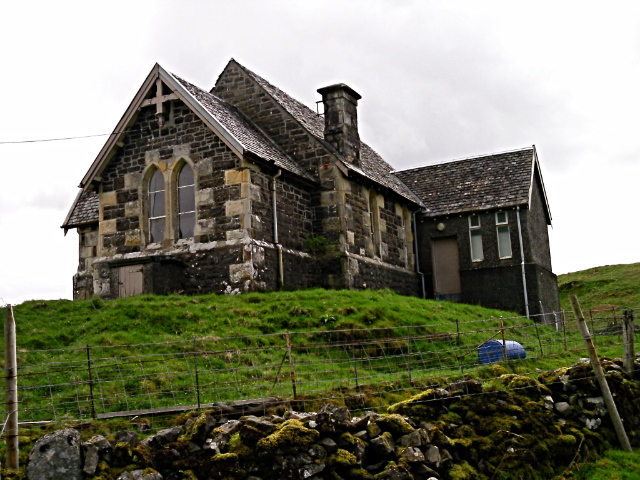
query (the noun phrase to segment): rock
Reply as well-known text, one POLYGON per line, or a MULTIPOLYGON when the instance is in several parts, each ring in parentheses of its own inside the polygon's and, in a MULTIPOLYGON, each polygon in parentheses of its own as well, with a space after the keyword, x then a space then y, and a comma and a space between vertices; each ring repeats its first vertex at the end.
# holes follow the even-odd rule
POLYGON ((252 415, 240 420, 246 425, 248 425, 256 429, 265 434, 265 436, 270 434, 276 431, 277 429, 276 425, 269 421, 263 418, 257 417, 252 415))
POLYGON ((366 430, 361 430, 363 431, 359 431, 354 434, 353 435, 354 438, 357 438, 363 441, 366 441, 368 438, 368 434, 366 430))
POLYGON ((326 464, 322 463, 317 464, 313 463, 311 464, 305 465, 298 470, 300 477, 304 479, 311 477, 319 473, 324 470, 326 464))
POLYGON ((586 427, 590 430, 595 430, 601 425, 602 421, 600 418, 588 419, 590 418, 584 418, 583 420, 585 423, 586 427))
POLYGON ((375 423, 370 423, 367 427, 367 432, 369 437, 371 438, 375 438, 379 436, 382 432, 382 429, 374 422, 375 423))
POLYGON ((412 432, 415 430, 413 426, 410 425, 404 417, 398 414, 389 414, 391 415, 384 416, 376 421, 375 424, 381 428, 383 432, 389 432, 396 437, 404 435, 412 432))
POLYGON ((434 464, 439 464, 441 459, 439 448, 433 445, 429 447, 425 453, 425 459, 427 463, 434 464))
POLYGON ((394 462, 390 462, 389 466, 387 466, 383 472, 375 476, 376 480, 413 480, 413 478, 409 471, 405 467, 401 465, 399 466, 392 463, 394 462))
POLYGON ((132 463, 133 459, 133 451, 128 443, 123 442, 121 443, 117 443, 113 450, 112 457, 112 466, 119 468, 124 467, 132 463))
POLYGON ((231 420, 220 426, 214 429, 212 433, 212 440, 208 447, 213 450, 217 453, 221 453, 221 452, 227 444, 232 434, 236 432, 241 427, 242 423, 236 420, 231 420))
POLYGON ((310 457, 321 460, 327 457, 327 451, 323 447, 318 444, 313 444, 315 445, 311 445, 311 446, 307 452, 310 457))
POLYGON ((114 434, 116 444, 121 443, 128 443, 132 449, 139 445, 139 438, 136 432, 127 430, 125 431, 121 431, 114 434))
MULTIPOLYGON (((399 438, 397 441, 400 445, 408 447, 416 447, 422 445, 422 438, 423 440, 422 430, 416 430, 412 432, 399 438)), ((427 436, 428 438, 428 433, 427 436)))
POLYGON ((157 445, 163 445, 174 442, 177 440, 181 433, 183 428, 182 426, 177 426, 165 429, 164 429, 157 432, 155 436, 155 441, 157 445))
POLYGON ((317 414, 315 420, 317 424, 317 428, 320 432, 322 434, 342 433, 348 430, 350 423, 350 411, 345 407, 338 407, 331 404, 324 404, 317 414))
POLYGON ((439 480, 440 476, 437 472, 428 467, 423 463, 416 463, 411 465, 411 470, 412 474, 422 476, 423 478, 426 477, 432 478, 436 480, 439 480))
POLYGON ((134 470, 130 472, 125 472, 120 475, 117 480, 163 480, 163 476, 157 472, 150 472, 145 474, 143 470, 134 470))
POLYGON ((417 448, 413 447, 409 447, 402 453, 401 457, 406 458, 409 463, 425 462, 424 454, 417 448))
POLYGON ((446 389, 446 390, 452 394, 456 394, 460 392, 466 395, 471 394, 477 394, 482 393, 483 389, 482 385, 482 381, 478 380, 464 380, 449 384, 446 389))
POLYGON ((441 456, 439 463, 436 464, 437 468, 438 468, 443 464, 452 460, 453 460, 453 456, 450 454, 448 450, 444 449, 443 448, 440 452, 440 458, 441 456))
POLYGON ((571 406, 566 402, 556 402, 554 406, 557 412, 561 415, 565 416, 569 416, 571 413, 571 406))
POLYGON ((356 444, 353 448, 352 454, 355 456, 357 460, 356 464, 357 466, 361 466, 365 464, 366 460, 366 448, 364 443, 362 442, 356 442, 356 444))
POLYGON ((95 475, 96 471, 99 461, 99 456, 98 449, 97 445, 91 443, 83 444, 83 446, 85 451, 84 456, 84 466, 83 471, 87 477, 92 477, 95 475))
POLYGON ((338 447, 335 441, 330 438, 326 437, 321 439, 316 443, 319 445, 324 448, 324 449, 328 454, 332 454, 336 452, 338 449, 338 447))
POLYGON ((374 439, 370 443, 374 453, 381 456, 387 456, 394 452, 394 442, 390 432, 386 432, 374 439))
POLYGON ((83 467, 80 448, 80 433, 73 429, 64 429, 47 434, 36 442, 30 453, 26 471, 28 480, 83 480, 83 467))
POLYGON ((187 427, 185 432, 182 435, 187 442, 197 444, 202 447, 207 437, 213 429, 216 423, 216 421, 208 413, 203 413, 198 416, 194 422, 187 427))

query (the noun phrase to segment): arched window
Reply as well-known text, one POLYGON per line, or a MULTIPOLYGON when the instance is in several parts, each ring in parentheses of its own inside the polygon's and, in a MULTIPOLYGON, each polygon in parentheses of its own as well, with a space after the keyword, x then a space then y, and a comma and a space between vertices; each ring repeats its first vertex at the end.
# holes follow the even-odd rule
POLYGON ((156 170, 149 183, 149 232, 150 242, 159 242, 164 240, 164 235, 166 223, 165 196, 165 183, 163 174, 160 170, 156 170))
POLYGON ((179 238, 190 238, 194 236, 195 218, 195 182, 193 170, 189 164, 184 164, 179 173, 178 178, 178 210, 179 238))

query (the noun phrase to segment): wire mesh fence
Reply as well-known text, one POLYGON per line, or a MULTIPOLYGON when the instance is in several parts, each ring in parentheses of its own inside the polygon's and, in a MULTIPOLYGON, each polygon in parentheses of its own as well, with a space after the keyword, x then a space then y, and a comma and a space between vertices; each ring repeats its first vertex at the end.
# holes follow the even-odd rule
MULTIPOLYGON (((563 310, 532 319, 524 317, 494 318, 446 324, 380 328, 301 331, 238 337, 218 337, 190 338, 174 342, 128 345, 90 346, 65 349, 18 351, 19 414, 21 422, 100 418, 179 411, 245 401, 265 405, 275 399, 288 400, 356 398, 363 392, 383 388, 397 391, 438 384, 484 366, 479 352, 491 339, 513 341, 524 347, 526 359, 508 360, 523 362, 584 350, 584 343, 573 316, 563 310)), ((623 341, 623 311, 613 309, 588 311, 587 322, 597 347, 621 354, 623 341)))

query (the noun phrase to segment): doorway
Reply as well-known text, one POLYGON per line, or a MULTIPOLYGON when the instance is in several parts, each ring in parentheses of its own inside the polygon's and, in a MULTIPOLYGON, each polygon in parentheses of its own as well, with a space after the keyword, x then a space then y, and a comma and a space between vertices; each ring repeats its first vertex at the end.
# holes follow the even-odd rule
POLYGON ((459 268, 459 257, 458 246, 456 237, 448 237, 444 238, 433 239, 432 243, 434 282, 434 293, 436 299, 445 300, 455 302, 461 302, 461 288, 459 268))
POLYGON ((119 298, 143 294, 143 265, 129 265, 125 266, 119 267, 119 298))

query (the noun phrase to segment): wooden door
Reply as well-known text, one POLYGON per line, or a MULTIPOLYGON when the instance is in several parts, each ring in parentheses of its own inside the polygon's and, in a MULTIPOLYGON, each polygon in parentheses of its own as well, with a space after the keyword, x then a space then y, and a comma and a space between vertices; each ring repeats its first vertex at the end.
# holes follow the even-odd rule
POLYGON ((461 301, 461 287, 459 269, 459 255, 457 241, 457 237, 447 237, 445 238, 434 239, 432 243, 435 298, 452 301, 461 301))
POLYGON ((119 268, 119 297, 127 297, 144 293, 143 292, 143 265, 127 265, 119 268))

